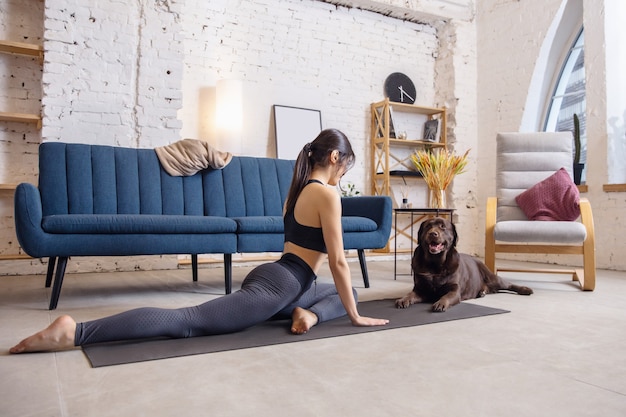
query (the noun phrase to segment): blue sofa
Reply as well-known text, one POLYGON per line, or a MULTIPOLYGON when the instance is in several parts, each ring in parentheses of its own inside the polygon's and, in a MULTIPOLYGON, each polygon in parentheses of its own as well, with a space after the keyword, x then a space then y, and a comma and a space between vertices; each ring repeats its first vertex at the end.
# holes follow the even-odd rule
MULTIPOLYGON (((197 254, 224 254, 225 293, 232 291, 232 253, 282 252, 283 246, 282 208, 293 175, 294 161, 255 157, 234 157, 224 169, 206 169, 192 176, 178 177, 168 175, 161 165, 154 149, 141 149, 95 145, 46 142, 39 147, 39 187, 23 182, 15 191, 15 220, 17 237, 24 251, 34 258, 49 258, 45 287, 52 287, 49 309, 56 309, 68 258, 74 256, 109 256, 187 254, 192 256, 193 281, 197 281, 197 254)), ((345 249, 357 249, 365 287, 369 286, 364 250, 384 247, 389 239, 392 217, 392 204, 388 196, 342 198, 344 238, 345 249)))

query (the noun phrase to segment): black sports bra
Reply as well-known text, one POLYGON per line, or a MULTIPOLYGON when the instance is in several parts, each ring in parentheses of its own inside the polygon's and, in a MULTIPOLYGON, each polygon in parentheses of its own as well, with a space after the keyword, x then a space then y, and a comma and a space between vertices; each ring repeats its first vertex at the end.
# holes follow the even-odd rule
MULTIPOLYGON (((327 253, 327 251, 323 237, 322 228, 307 226, 299 224, 295 219, 294 210, 286 213, 284 217, 284 242, 291 242, 299 246, 309 249, 324 253, 327 253)), ((310 179, 306 185, 313 183, 323 184, 320 180, 310 179)))

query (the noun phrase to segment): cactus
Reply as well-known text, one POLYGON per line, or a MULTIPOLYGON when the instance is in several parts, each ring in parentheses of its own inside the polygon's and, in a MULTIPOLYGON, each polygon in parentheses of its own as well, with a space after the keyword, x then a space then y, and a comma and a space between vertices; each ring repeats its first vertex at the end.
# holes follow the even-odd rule
POLYGON ((575 145, 574 154, 574 163, 576 164, 580 163, 581 142, 580 135, 580 123, 577 114, 574 114, 573 119, 574 117, 574 147, 575 145))

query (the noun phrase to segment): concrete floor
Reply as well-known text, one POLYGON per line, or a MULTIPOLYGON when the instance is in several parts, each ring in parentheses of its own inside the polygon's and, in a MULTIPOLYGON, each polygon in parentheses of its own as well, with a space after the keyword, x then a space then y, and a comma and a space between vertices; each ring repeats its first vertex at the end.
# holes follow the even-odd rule
MULTIPOLYGON (((81 274, 67 275, 57 311, 47 311, 49 289, 43 288, 44 276, 0 277, 0 416, 360 416, 530 416, 626 416, 626 272, 598 271, 596 291, 583 293, 566 275, 503 275, 536 291, 529 297, 506 294, 491 295, 471 302, 512 311, 506 314, 343 337, 93 369, 80 349, 58 353, 8 355, 7 349, 26 336, 48 325, 58 315, 68 313, 80 322, 140 306, 175 307, 200 303, 223 293, 223 269, 203 267, 198 284, 191 282, 191 270, 81 274)), ((357 263, 352 265, 353 282, 362 300, 400 297, 412 287, 408 274, 393 280, 393 261, 372 259, 368 263, 372 288, 364 289, 357 263)), ((234 268, 235 288, 251 267, 241 266, 234 268)), ((319 279, 326 279, 331 275, 324 269, 319 279)))

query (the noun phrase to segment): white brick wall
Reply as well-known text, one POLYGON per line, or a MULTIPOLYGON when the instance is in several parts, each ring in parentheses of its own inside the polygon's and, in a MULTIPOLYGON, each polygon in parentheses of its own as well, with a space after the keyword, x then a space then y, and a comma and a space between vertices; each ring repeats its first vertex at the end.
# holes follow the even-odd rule
MULTIPOLYGON (((0 90, 0 108, 36 113, 43 103, 44 127, 40 132, 30 125, 0 122, 0 182, 36 181, 37 145, 44 139, 143 147, 153 147, 185 137, 204 138, 240 154, 275 156, 270 105, 281 104, 321 109, 324 127, 339 127, 351 137, 359 162, 345 179, 367 193, 370 187, 369 103, 381 99, 383 79, 394 70, 409 74, 418 88, 418 104, 449 107, 448 138, 458 153, 471 148, 468 172, 456 178, 451 193, 457 212, 461 251, 483 254, 484 204, 494 185, 494 140, 496 131, 519 129, 535 60, 545 33, 562 0, 512 2, 485 0, 477 3, 475 16, 472 1, 334 0, 254 0, 245 2, 185 0, 123 2, 108 0, 95 3, 84 0, 33 2, 0 0, 0 38, 45 43, 46 55, 43 71, 32 58, 0 55, 0 79, 6 88, 0 90), (217 137, 215 126, 215 88, 218 80, 235 78, 243 83, 245 128, 236 142, 217 137)), ((607 194, 600 192, 607 173, 588 171, 589 193, 596 219, 620 219, 626 202, 621 193, 607 194)), ((126 260, 82 259, 70 263, 70 271, 172 267, 172 258, 138 257, 126 260)), ((598 252, 598 266, 626 270, 620 227, 596 221, 598 241, 612 249, 598 252)), ((0 196, 0 254, 18 251, 12 227, 12 201, 5 191, 0 196)), ((601 94, 591 98, 588 128, 600 139, 606 132, 601 94)), ((2 263, 2 273, 42 272, 40 261, 2 263)), ((602 66, 601 37, 589 35, 586 48, 594 69, 602 66)), ((603 24, 601 8, 589 6, 585 21, 597 28, 603 24)), ((600 171, 605 154, 590 152, 589 158, 600 171)))
MULTIPOLYGON (((449 107, 448 138, 458 153, 471 148, 468 172, 456 178, 451 194, 457 211, 461 251, 482 254, 485 198, 493 188, 493 141, 497 131, 519 129, 538 47, 561 0, 514 2, 487 0, 478 2, 475 19, 472 2, 382 0, 378 1, 251 0, 246 2, 185 0, 123 2, 108 0, 95 3, 84 0, 33 2, 0 0, 0 36, 6 39, 39 42, 45 37, 46 56, 43 72, 31 58, 0 55, 0 80, 11 88, 0 91, 0 106, 36 113, 43 103, 44 126, 41 132, 26 124, 0 123, 0 182, 36 181, 37 146, 43 139, 142 147, 153 147, 187 137, 203 138, 239 154, 275 156, 270 106, 280 104, 321 109, 324 127, 338 127, 350 135, 359 161, 345 179, 367 193, 370 187, 369 103, 382 99, 384 78, 393 71, 406 72, 416 84, 419 104, 449 107), (220 79, 239 79, 243 84, 244 130, 235 142, 218 137, 215 127, 215 86, 220 79), (43 85, 24 92, 20 85, 43 85)), ((127 260, 83 259, 70 263, 70 271, 172 267, 172 258, 138 257, 127 260)), ((588 179, 596 182, 589 194, 597 218, 618 218, 625 204, 621 194, 606 195, 600 192, 602 177, 590 171, 588 179)), ((12 201, 3 194, 0 198, 0 254, 17 250, 12 230, 12 201)), ((599 266, 626 269, 626 258, 618 248, 598 254, 599 266)), ((43 266, 21 261, 2 264, 2 273, 41 271, 43 266)), ((622 230, 596 223, 598 234, 616 246, 622 230)), ((593 120, 600 121, 603 116, 600 111, 588 119, 593 130, 593 120)), ((595 14, 587 17, 599 24, 595 14)))
MULTIPOLYGON (((187 137, 205 138, 233 148, 239 154, 275 156, 275 148, 270 121, 272 104, 281 104, 321 109, 324 127, 337 127, 345 131, 352 140, 359 162, 346 179, 363 191, 369 191, 369 103, 382 99, 384 78, 393 71, 404 71, 414 80, 419 92, 418 103, 431 106, 435 100, 435 60, 438 44, 435 28, 429 25, 402 21, 376 13, 312 0, 251 1, 234 3, 226 0, 206 2, 197 0, 152 2, 148 0, 126 3, 112 0, 99 2, 47 0, 37 16, 29 17, 38 29, 46 50, 42 81, 43 128, 30 143, 30 148, 18 150, 18 154, 29 155, 29 161, 12 170, 5 182, 22 176, 36 183, 36 146, 41 140, 92 143, 144 147, 153 147, 187 137), (245 128, 238 143, 220 143, 214 128, 215 88, 218 79, 240 79, 244 86, 244 112, 245 128)), ((138 257, 129 262, 103 259, 71 261, 68 271, 129 268, 148 268, 171 261, 138 257)), ((10 269, 14 272, 42 271, 38 261, 29 262, 11 263, 10 269)), ((5 236, 0 242, 0 251, 15 250, 15 240, 5 236)), ((2 151, 15 155, 9 140, 2 140, 2 151)), ((8 9, 1 19, 5 25, 13 18, 8 9)), ((1 217, 8 228, 12 226, 12 218, 7 214, 1 217)))
POLYGON ((226 1, 206 2, 187 0, 184 14, 185 40, 185 64, 183 108, 180 113, 183 123, 182 136, 203 138, 232 152, 275 156, 273 134, 270 130, 271 105, 279 104, 321 109, 324 127, 338 127, 348 134, 356 148, 364 152, 352 174, 362 182, 361 189, 365 189, 366 164, 369 158, 368 119, 369 103, 383 98, 382 86, 385 76, 398 69, 410 75, 420 90, 422 103, 431 105, 434 95, 433 84, 433 52, 437 46, 433 28, 411 23, 404 23, 374 13, 339 7, 315 1, 297 1, 247 2, 236 4, 226 1), (220 143, 213 123, 202 124, 203 120, 214 120, 214 102, 202 103, 201 98, 214 97, 216 84, 219 79, 239 79, 244 84, 244 143, 220 143), (198 117, 198 108, 205 108, 205 112, 198 117), (191 12, 204 9, 205 13, 191 12))
POLYGON ((181 31, 179 13, 175 4, 145 0, 127 3, 114 1, 104 1, 91 6, 79 1, 69 6, 67 1, 46 1, 44 26, 45 30, 44 96, 43 103, 44 122, 43 137, 46 141, 80 142, 142 147, 152 147, 168 143, 179 138, 180 122, 176 119, 182 100, 180 84, 182 69, 181 31))

